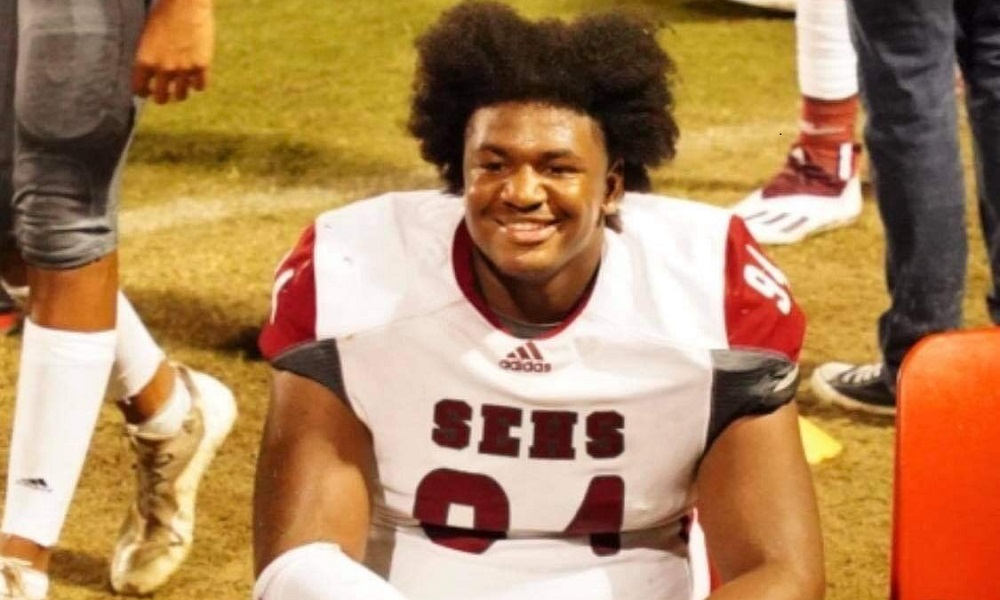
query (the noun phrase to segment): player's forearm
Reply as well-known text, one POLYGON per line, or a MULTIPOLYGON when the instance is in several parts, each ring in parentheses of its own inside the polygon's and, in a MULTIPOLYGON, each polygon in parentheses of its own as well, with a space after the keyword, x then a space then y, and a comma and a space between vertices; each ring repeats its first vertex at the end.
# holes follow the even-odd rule
POLYGON ((368 432, 340 399, 325 387, 313 381, 286 371, 274 370, 273 375, 272 399, 262 438, 256 473, 253 503, 253 541, 256 571, 260 571, 278 556, 295 548, 314 542, 332 542, 356 560, 363 555, 370 515, 370 501, 365 474, 372 459, 368 432))
POLYGON ((767 564, 736 577, 711 593, 708 600, 744 600, 751 598, 758 600, 822 600, 825 595, 825 583, 822 570, 795 569, 779 563, 767 564))
POLYGON ((295 426, 267 423, 258 463, 253 501, 254 515, 253 523, 255 564, 258 572, 280 555, 300 546, 316 542, 333 543, 357 560, 363 555, 369 517, 369 500, 364 479, 358 470, 335 463, 326 444, 314 438, 288 440, 280 433, 295 426))

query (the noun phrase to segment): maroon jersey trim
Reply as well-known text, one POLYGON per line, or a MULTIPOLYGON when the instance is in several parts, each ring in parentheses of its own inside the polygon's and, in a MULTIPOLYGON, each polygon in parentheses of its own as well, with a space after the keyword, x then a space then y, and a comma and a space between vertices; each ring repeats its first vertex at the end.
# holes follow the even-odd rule
MULTIPOLYGON (((481 316, 495 328, 514 337, 519 337, 503 325, 500 319, 490 307, 477 288, 473 263, 473 254, 476 249, 463 219, 456 228, 452 248, 452 265, 457 284, 465 297, 481 316)), ((599 275, 599 268, 588 284, 580 298, 565 318, 556 326, 533 338, 538 339, 550 338, 562 332, 582 313, 590 298, 599 275)))
POLYGON ((314 341, 316 337, 316 288, 313 255, 316 235, 314 225, 310 225, 302 234, 295 247, 283 261, 275 273, 279 278, 282 273, 290 273, 290 278, 275 292, 272 309, 275 319, 264 322, 258 341, 258 346, 265 358, 270 361, 289 349, 300 344, 314 341))

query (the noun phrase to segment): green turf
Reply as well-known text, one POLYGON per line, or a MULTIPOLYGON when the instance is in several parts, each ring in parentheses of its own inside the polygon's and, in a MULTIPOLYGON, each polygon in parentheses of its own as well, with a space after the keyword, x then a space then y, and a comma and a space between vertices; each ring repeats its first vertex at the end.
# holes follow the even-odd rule
MULTIPOLYGON (((255 191, 281 186, 341 186, 345 180, 387 189, 404 184, 434 184, 433 172, 419 161, 415 144, 405 133, 413 60, 413 38, 451 2, 331 2, 218 0, 218 50, 209 90, 180 107, 146 106, 125 183, 126 205, 137 205, 180 195, 214 195, 233 190, 255 191)), ((686 167, 690 183, 679 182, 679 189, 707 187, 702 158, 707 145, 730 145, 724 135, 712 140, 697 139, 697 129, 744 126, 750 109, 760 109, 770 131, 756 131, 762 142, 793 134, 796 125, 792 21, 721 0, 600 2, 592 1, 524 1, 512 3, 529 15, 570 15, 581 10, 598 10, 621 4, 643 11, 668 24, 660 38, 677 63, 678 118, 684 131, 678 164, 686 167)))

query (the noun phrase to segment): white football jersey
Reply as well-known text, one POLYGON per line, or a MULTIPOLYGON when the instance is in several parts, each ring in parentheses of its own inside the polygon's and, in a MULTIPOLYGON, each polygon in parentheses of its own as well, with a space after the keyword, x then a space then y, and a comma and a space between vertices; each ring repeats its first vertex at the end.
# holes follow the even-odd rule
POLYGON ((782 274, 765 258, 740 221, 722 209, 653 195, 627 194, 622 203, 623 233, 608 231, 598 276, 571 316, 556 329, 526 340, 506 331, 475 289, 471 267, 473 244, 463 224, 463 200, 436 191, 389 194, 322 214, 277 271, 271 318, 262 331, 261 348, 273 365, 313 378, 336 392, 371 430, 377 462, 375 510, 366 563, 412 600, 466 600, 478 598, 588 598, 613 600, 690 600, 691 582, 685 531, 696 499, 693 484, 698 463, 717 435, 738 416, 768 412, 790 400, 805 323, 782 274))

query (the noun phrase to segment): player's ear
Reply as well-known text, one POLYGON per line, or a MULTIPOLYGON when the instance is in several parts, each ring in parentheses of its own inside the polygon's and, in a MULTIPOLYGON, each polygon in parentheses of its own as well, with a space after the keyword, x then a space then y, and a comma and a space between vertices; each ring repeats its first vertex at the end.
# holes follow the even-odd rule
POLYGON ((617 204, 624 193, 624 160, 620 158, 614 161, 609 168, 606 177, 605 203, 612 202, 617 204))
POLYGON ((624 167, 622 159, 618 159, 611 164, 606 175, 606 184, 605 195, 601 208, 601 219, 606 226, 615 231, 621 232, 621 219, 619 213, 619 206, 624 193, 624 167))

